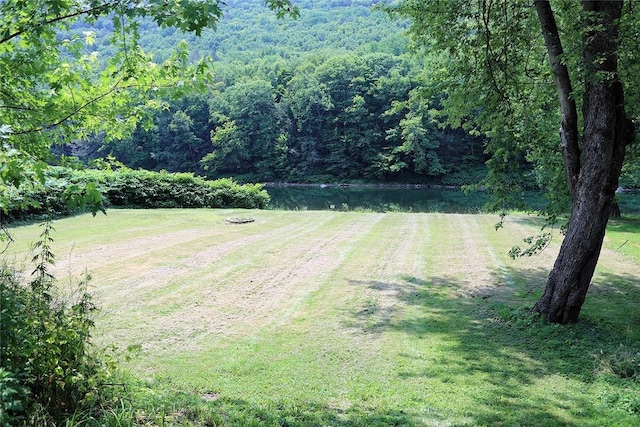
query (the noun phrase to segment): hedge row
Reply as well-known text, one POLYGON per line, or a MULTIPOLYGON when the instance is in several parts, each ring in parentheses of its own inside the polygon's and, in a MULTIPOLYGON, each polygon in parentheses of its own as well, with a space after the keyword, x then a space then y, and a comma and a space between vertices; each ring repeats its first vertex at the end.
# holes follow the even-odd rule
POLYGON ((46 214, 57 216, 65 216, 87 210, 86 203, 69 203, 73 197, 86 193, 88 188, 96 188, 102 195, 104 207, 133 208, 257 208, 261 209, 266 207, 270 197, 261 184, 238 184, 228 178, 211 181, 188 173, 155 172, 122 168, 114 170, 77 170, 61 167, 50 167, 46 185, 22 197, 34 201, 33 206, 18 208, 8 213, 8 220, 23 220, 46 214))

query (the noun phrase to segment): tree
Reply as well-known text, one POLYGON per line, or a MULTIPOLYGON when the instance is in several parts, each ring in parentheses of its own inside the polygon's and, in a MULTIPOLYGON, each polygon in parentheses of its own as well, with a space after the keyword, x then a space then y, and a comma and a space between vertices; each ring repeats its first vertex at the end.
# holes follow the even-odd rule
POLYGON ((280 163, 278 157, 281 152, 278 144, 287 140, 287 134, 283 133, 275 100, 276 94, 270 82, 264 80, 256 79, 247 81, 241 81, 230 87, 210 100, 211 121, 215 127, 212 134, 213 151, 201 159, 205 168, 215 175, 227 173, 244 174, 251 174, 255 177, 265 180, 273 179, 276 167, 280 163))
MULTIPOLYGON (((523 155, 537 167, 562 166, 572 206, 565 237, 541 298, 533 308, 552 323, 573 323, 577 320, 598 260, 627 147, 635 139, 635 125, 628 115, 625 94, 636 90, 624 77, 625 61, 634 59, 627 51, 635 46, 625 31, 630 30, 635 34, 640 19, 629 1, 546 1, 490 0, 426 1, 404 0, 388 11, 411 19, 411 33, 416 43, 434 52, 438 49, 447 51, 440 64, 446 71, 442 84, 447 96, 443 102, 449 123, 467 127, 488 135, 493 169, 512 163, 512 153, 523 155), (548 129, 553 122, 560 125, 559 137, 548 129), (559 105, 553 106, 551 88, 555 89, 559 105), (555 156, 563 162, 545 162, 545 156, 555 156)), ((561 174, 545 173, 547 178, 561 174)), ((552 182, 542 182, 552 188, 552 182)))
POLYGON ((324 85, 320 83, 314 73, 316 67, 312 66, 308 70, 306 67, 298 70, 289 82, 283 96, 283 102, 288 105, 294 126, 291 131, 292 137, 290 152, 290 162, 298 173, 297 179, 301 179, 305 173, 309 175, 309 171, 314 171, 322 165, 322 137, 327 116, 333 105, 324 85))
POLYGON ((408 109, 396 127, 387 131, 387 140, 399 140, 399 144, 395 145, 387 155, 388 167, 392 172, 398 172, 411 166, 411 170, 417 173, 423 173, 427 175, 435 175, 444 174, 444 170, 435 150, 439 147, 440 143, 433 131, 435 126, 429 123, 425 118, 428 114, 424 101, 415 103, 413 99, 406 102, 395 102, 391 111, 408 109))
POLYGON ((85 162, 93 160, 97 157, 111 156, 129 167, 134 169, 141 168, 149 170, 166 170, 170 172, 189 172, 202 173, 199 160, 211 150, 208 100, 208 92, 198 92, 181 98, 177 100, 169 99, 164 102, 166 107, 152 112, 152 127, 147 123, 138 123, 135 130, 126 138, 118 140, 103 140, 99 142, 99 149, 97 153, 87 153, 94 156, 82 156, 83 152, 76 149, 77 144, 72 144, 67 154, 75 155, 85 162))
POLYGON ((399 116, 391 112, 393 103, 407 99, 410 86, 410 80, 402 75, 407 73, 408 64, 404 63, 401 58, 386 54, 368 54, 360 56, 350 54, 330 58, 324 63, 317 67, 315 74, 319 83, 330 102, 322 124, 320 138, 326 151, 325 162, 327 171, 340 178, 380 178, 391 169, 385 166, 390 162, 386 151, 390 151, 389 142, 386 136, 389 129, 398 126, 399 116))

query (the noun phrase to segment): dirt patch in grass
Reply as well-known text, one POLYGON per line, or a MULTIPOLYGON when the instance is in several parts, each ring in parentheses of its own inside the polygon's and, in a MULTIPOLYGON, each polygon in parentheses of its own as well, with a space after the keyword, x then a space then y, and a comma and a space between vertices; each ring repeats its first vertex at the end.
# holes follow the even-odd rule
POLYGON ((232 250, 237 260, 233 265, 220 258, 216 261, 220 268, 213 267, 206 280, 190 291, 188 298, 193 304, 188 304, 158 321, 158 326, 165 324, 170 330, 179 331, 178 335, 193 334, 205 336, 251 334, 268 324, 285 321, 302 301, 315 291, 322 282, 322 278, 335 269, 347 244, 357 240, 359 236, 376 222, 376 218, 361 218, 360 220, 339 225, 340 229, 326 236, 316 227, 307 227, 307 231, 301 233, 299 229, 289 226, 270 231, 251 239, 244 239, 232 250))

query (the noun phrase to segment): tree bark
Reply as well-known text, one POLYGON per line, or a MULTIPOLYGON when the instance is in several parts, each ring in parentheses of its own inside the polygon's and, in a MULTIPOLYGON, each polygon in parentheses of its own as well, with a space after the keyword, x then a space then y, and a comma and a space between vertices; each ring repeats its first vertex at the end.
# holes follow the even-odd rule
MULTIPOLYGON (((625 148, 634 138, 634 123, 625 115, 623 86, 618 79, 617 66, 617 51, 619 44, 617 23, 622 11, 622 2, 617 0, 607 1, 583 1, 585 32, 583 36, 583 61, 585 80, 585 91, 583 99, 583 117, 582 150, 578 147, 570 147, 569 157, 563 145, 563 152, 568 184, 572 190, 572 211, 565 237, 541 298, 533 308, 551 322, 564 324, 576 322, 585 299, 599 257, 625 154, 625 148), (576 148, 579 166, 576 174, 576 148)), ((555 21, 549 26, 549 19, 553 19, 553 13, 547 1, 535 1, 554 73, 558 73, 553 64, 558 61, 557 52, 555 57, 550 42, 559 37, 555 21), (555 31, 555 35, 546 33, 555 31)), ((562 102, 562 81, 555 76, 563 110, 563 127, 565 122, 564 106, 562 102)))
POLYGON ((615 200, 612 204, 610 212, 610 218, 620 218, 621 216, 621 211, 619 205, 615 200))
POLYGON ((567 66, 563 59, 564 52, 554 14, 548 0, 536 0, 534 4, 539 18, 544 39, 548 52, 550 64, 558 94, 562 117, 559 131, 560 135, 564 166, 567 182, 573 199, 575 195, 581 165, 580 156, 578 122, 578 115, 576 103, 573 97, 573 90, 571 80, 567 66))

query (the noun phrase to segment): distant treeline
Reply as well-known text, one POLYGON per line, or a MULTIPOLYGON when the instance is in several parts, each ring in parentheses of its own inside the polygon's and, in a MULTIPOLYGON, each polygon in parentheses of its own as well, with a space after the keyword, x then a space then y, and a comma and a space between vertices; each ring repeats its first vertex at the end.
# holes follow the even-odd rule
MULTIPOLYGON (((200 38, 172 29, 161 29, 144 19, 138 24, 141 44, 159 61, 169 58, 181 40, 187 40, 193 59, 210 56, 214 59, 213 77, 206 91, 176 99, 159 99, 155 104, 165 108, 149 110, 150 118, 127 139, 107 142, 101 134, 57 148, 58 154, 71 154, 85 160, 111 155, 130 167, 159 171, 190 172, 212 178, 231 176, 242 182, 271 181, 312 182, 379 181, 456 185, 477 184, 487 173, 484 139, 476 129, 442 127, 440 101, 447 98, 435 86, 433 77, 447 72, 435 66, 429 52, 419 55, 407 53, 406 24, 371 8, 371 0, 302 0, 294 2, 302 9, 298 19, 277 19, 260 0, 226 0, 223 18, 215 31, 204 31, 200 38)), ((109 57, 111 20, 100 20, 91 24, 78 24, 68 31, 84 37, 90 32, 95 40, 92 49, 102 57, 109 57)), ((518 181, 513 186, 535 189, 542 182, 530 162, 531 153, 516 151, 509 159, 507 169, 525 171, 507 179, 518 181)), ((640 149, 632 145, 621 179, 621 185, 630 188, 640 188, 640 149)))
MULTIPOLYGON (((428 101, 417 91, 424 90, 425 63, 407 54, 403 23, 392 21, 384 13, 372 11, 368 1, 301 1, 301 18, 278 20, 257 1, 226 1, 225 17, 217 31, 203 34, 201 38, 188 37, 175 31, 158 29, 145 22, 140 25, 140 40, 159 58, 165 58, 181 38, 188 39, 193 55, 210 55, 216 59, 213 79, 207 91, 178 99, 162 99, 165 107, 151 112, 151 121, 137 128, 128 139, 107 142, 99 135, 61 147, 59 152, 87 159, 111 155, 131 168, 191 172, 213 178, 232 176, 242 182, 257 181, 332 182, 341 181, 385 181, 457 185, 477 183, 485 175, 483 140, 463 131, 440 127, 437 101, 428 101)), ((103 50, 108 24, 93 26, 97 44, 103 50)))
POLYGON ((219 67, 209 92, 166 101, 167 108, 154 111, 151 126, 138 127, 129 138, 119 141, 104 141, 96 137, 91 145, 85 141, 65 147, 66 153, 88 158, 100 147, 99 156, 112 155, 129 167, 153 170, 188 171, 214 178, 232 176, 242 181, 261 181, 331 182, 353 180, 411 182, 457 185, 477 183, 484 174, 483 140, 459 130, 441 127, 437 120, 437 108, 414 93, 419 84, 421 67, 406 56, 383 53, 333 55, 311 54, 302 59, 265 58, 248 64, 226 64, 219 67))

